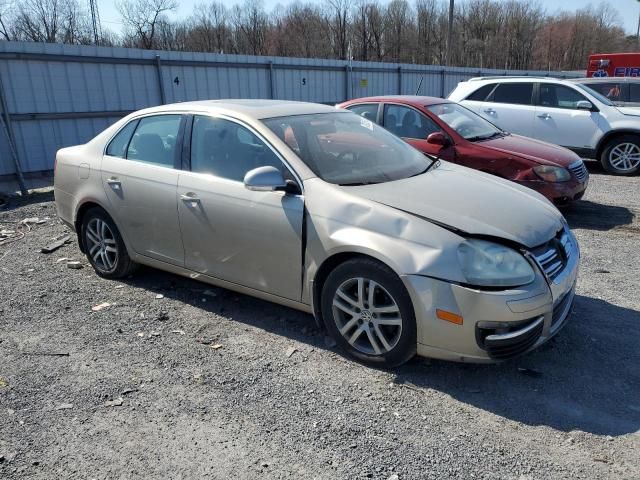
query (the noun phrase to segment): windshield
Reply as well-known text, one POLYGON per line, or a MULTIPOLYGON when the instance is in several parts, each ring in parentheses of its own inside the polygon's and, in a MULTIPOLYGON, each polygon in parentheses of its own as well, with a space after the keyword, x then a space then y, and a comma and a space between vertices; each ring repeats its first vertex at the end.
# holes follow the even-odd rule
POLYGON ((467 140, 474 141, 483 140, 505 134, 504 132, 483 118, 466 108, 458 104, 452 103, 444 103, 428 106, 426 108, 436 115, 450 127, 467 140))
POLYGON ((262 120, 266 125, 285 142, 318 177, 330 183, 344 185, 357 185, 386 182, 405 178, 425 172, 434 161, 383 128, 372 122, 351 112, 341 112, 290 116, 262 120))
POLYGON ((614 106, 614 104, 607 98, 595 90, 591 88, 588 87, 588 85, 584 85, 579 83, 574 84, 579 88, 596 98, 598 100, 606 105, 610 106, 614 106))

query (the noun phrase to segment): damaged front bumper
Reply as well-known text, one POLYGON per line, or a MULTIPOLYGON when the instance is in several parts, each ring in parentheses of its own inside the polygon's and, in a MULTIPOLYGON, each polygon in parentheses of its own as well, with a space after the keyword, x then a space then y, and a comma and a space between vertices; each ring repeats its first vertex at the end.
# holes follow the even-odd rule
POLYGON ((402 278, 412 298, 416 317, 418 338, 417 353, 422 356, 462 362, 490 363, 512 358, 537 348, 558 333, 565 324, 572 308, 579 265, 579 254, 576 244, 575 254, 571 255, 562 271, 552 281, 546 277, 542 269, 538 269, 535 281, 526 286, 508 290, 492 291, 476 289, 437 279, 418 275, 406 275, 402 278), (463 318, 462 324, 451 323, 437 318, 436 309, 455 313, 463 318))

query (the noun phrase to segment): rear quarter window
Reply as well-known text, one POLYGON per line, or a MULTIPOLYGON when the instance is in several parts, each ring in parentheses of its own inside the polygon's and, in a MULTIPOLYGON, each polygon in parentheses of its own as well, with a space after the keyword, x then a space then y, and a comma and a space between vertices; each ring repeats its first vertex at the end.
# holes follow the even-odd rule
POLYGON ((123 127, 110 142, 106 150, 106 155, 122 158, 126 158, 126 152, 132 135, 135 130, 139 120, 133 120, 123 127))
POLYGON ((466 100, 477 101, 485 101, 494 88, 496 84, 492 83, 493 84, 488 84, 483 86, 476 90, 466 98, 466 100))
POLYGON ((629 102, 640 103, 640 84, 636 83, 630 83, 629 86, 629 102))

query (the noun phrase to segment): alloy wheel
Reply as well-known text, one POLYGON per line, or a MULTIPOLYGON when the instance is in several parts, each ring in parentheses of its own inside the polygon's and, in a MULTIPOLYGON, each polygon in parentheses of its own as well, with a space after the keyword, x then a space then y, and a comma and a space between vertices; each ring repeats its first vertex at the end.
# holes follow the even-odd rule
POLYGON ((110 272, 114 270, 118 262, 118 249, 115 237, 109 225, 103 220, 99 218, 92 218, 88 223, 85 232, 85 236, 87 244, 86 246, 88 254, 91 258, 98 269, 105 272, 110 272))
POLYGON ((400 339, 402 331, 402 319, 398 305, 390 293, 378 283, 369 279, 358 277, 346 280, 339 286, 334 295, 333 302, 333 317, 339 332, 351 346, 360 352, 370 355, 382 355, 391 351, 397 344, 400 339))
POLYGON ((640 147, 633 143, 620 143, 611 149, 609 153, 609 162, 611 166, 620 171, 632 171, 640 165, 640 147))

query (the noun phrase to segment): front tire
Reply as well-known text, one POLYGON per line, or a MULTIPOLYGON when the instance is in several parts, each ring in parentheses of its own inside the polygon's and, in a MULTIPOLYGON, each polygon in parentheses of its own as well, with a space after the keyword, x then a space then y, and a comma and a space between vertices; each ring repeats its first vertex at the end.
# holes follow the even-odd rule
POLYGON ((84 250, 89 261, 98 275, 105 278, 112 279, 125 277, 134 271, 137 265, 130 258, 118 229, 109 215, 102 208, 92 208, 83 216, 81 234, 84 250))
POLYGON ((323 320, 329 333, 340 347, 350 356, 368 365, 389 368, 398 366, 406 362, 416 354, 416 322, 413 306, 409 295, 401 280, 394 272, 384 265, 371 259, 359 258, 343 263, 330 273, 323 286, 321 300, 323 320))
POLYGON ((604 169, 608 172, 617 175, 632 175, 640 172, 640 136, 632 135, 622 135, 613 139, 607 143, 601 155, 601 163, 604 169))

